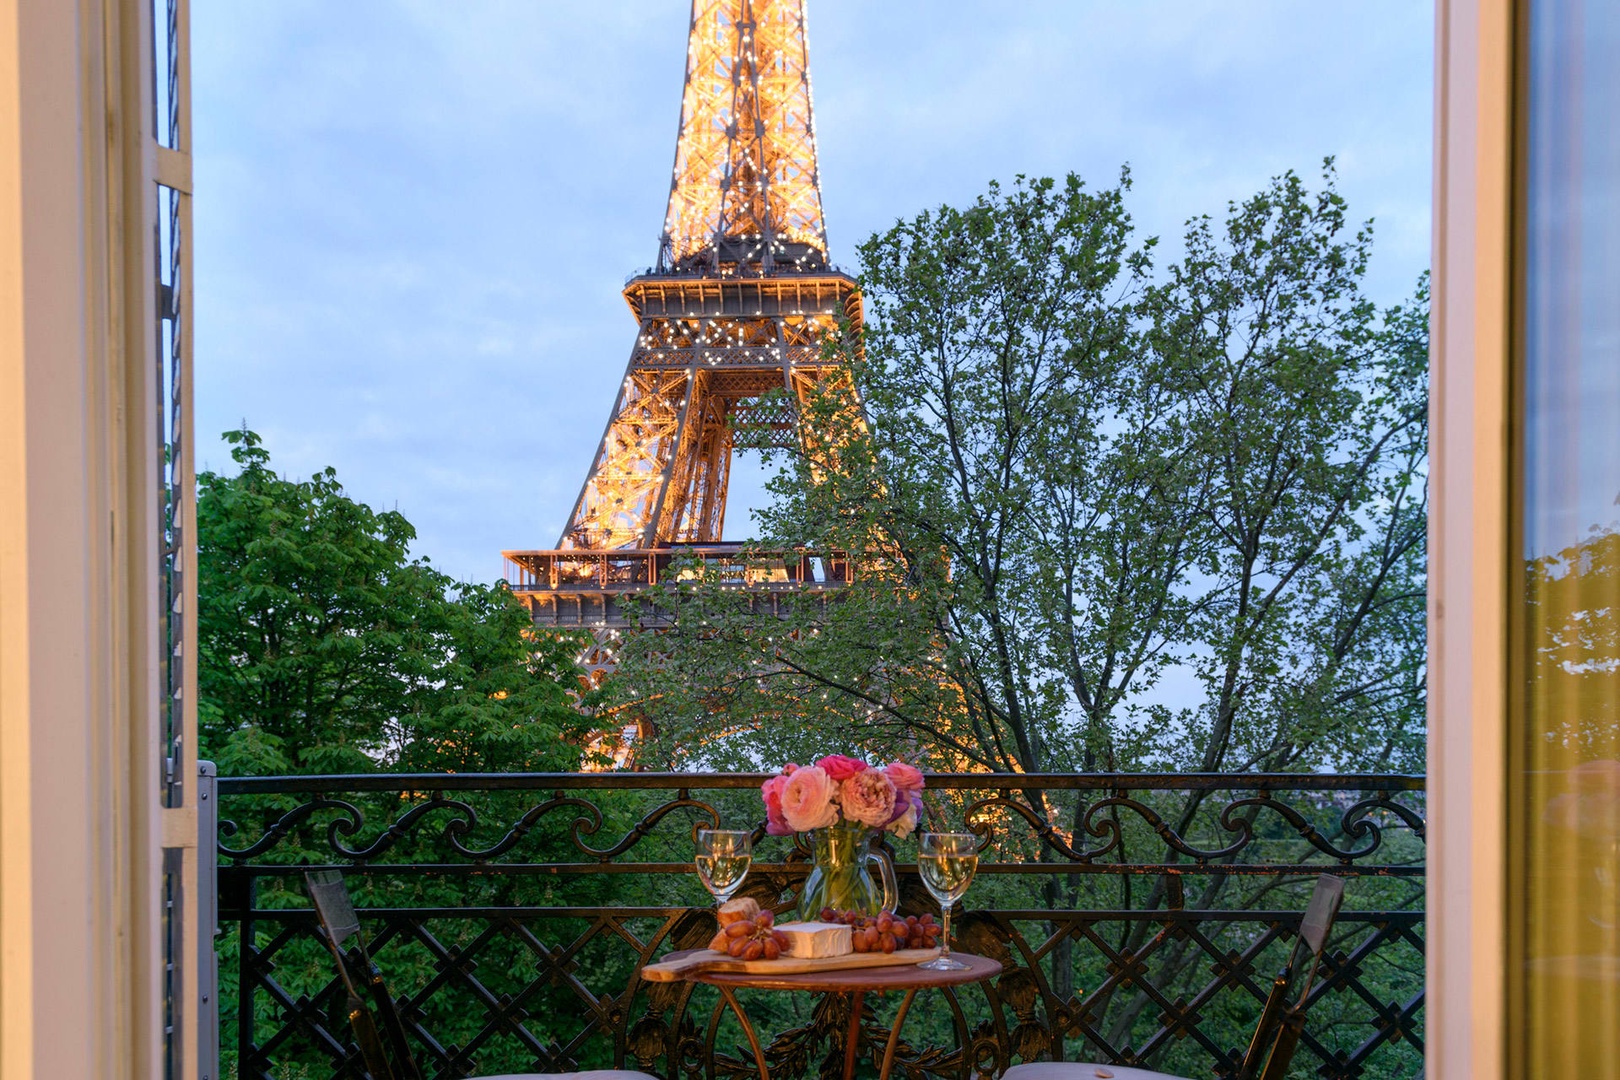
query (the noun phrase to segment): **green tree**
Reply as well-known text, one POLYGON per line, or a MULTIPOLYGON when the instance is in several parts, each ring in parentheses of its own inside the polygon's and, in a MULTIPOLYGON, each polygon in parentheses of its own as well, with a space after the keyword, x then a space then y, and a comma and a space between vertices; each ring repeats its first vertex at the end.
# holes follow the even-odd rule
MULTIPOLYGON (((811 435, 773 484, 762 550, 785 545, 849 551, 858 573, 836 598, 772 598, 777 618, 763 619, 731 584, 699 573, 650 592, 642 613, 664 629, 631 641, 619 686, 662 725, 644 761, 765 766, 836 749, 909 754, 935 767, 1017 772, 1421 769, 1423 756, 1427 293, 1422 281, 1411 303, 1381 311, 1361 292, 1372 232, 1351 227, 1328 164, 1318 192, 1287 173, 1216 220, 1193 218, 1176 262, 1156 271, 1153 240, 1136 242, 1125 204, 1129 181, 1092 193, 1077 179, 1027 181, 901 222, 859 248, 867 318, 864 340, 834 342, 848 375, 802 406, 811 435), (866 422, 852 422, 845 385, 859 388, 866 422)), ((1163 905, 1163 882, 1142 889, 1128 878, 1053 876, 1009 906, 1102 909, 1163 905)), ((1253 908, 1278 882, 1205 875, 1187 901, 1196 908, 1253 908)), ((1183 835, 1228 835, 1201 793, 1155 799, 1153 809, 1183 835)), ((1016 794, 1034 820, 1076 836, 1089 803, 1077 796, 1016 794)), ((1194 992, 1199 958, 1182 941, 1154 956, 1155 982, 1194 992)), ((1153 1001, 1127 992, 1106 1007, 1111 1042, 1124 1043, 1153 1001)), ((1265 830, 1277 862, 1308 860, 1310 847, 1249 807, 1246 823, 1265 830)), ((1077 986, 1083 956, 1067 938, 1052 951, 1052 986, 1064 996, 1077 986)), ((1360 902, 1393 908, 1420 902, 1422 890, 1394 881, 1360 888, 1360 902)), ((1140 949, 1148 926, 1122 932, 1121 948, 1140 949)), ((934 811, 958 817, 963 809, 936 797, 934 811)), ((1031 844, 1025 858, 1052 859, 1048 845, 1031 844)))
MULTIPOLYGON (((331 468, 302 481, 277 475, 258 436, 246 429, 225 434, 239 469, 233 474, 206 472, 198 477, 200 700, 201 753, 216 760, 223 775, 368 772, 571 771, 579 767, 588 722, 576 705, 579 641, 564 635, 532 635, 529 613, 505 586, 459 583, 407 551, 416 533, 399 512, 377 512, 347 496, 331 468)), ((557 881, 498 875, 449 878, 355 874, 350 884, 361 907, 558 904, 564 888, 557 881)), ((427 793, 345 793, 341 797, 365 819, 357 843, 402 829, 379 865, 444 861, 447 812, 439 809, 415 830, 399 825, 427 803, 427 793)), ((493 844, 535 804, 530 792, 464 793, 472 846, 493 844)), ((277 956, 278 977, 297 994, 314 993, 332 980, 331 954, 314 939, 287 944, 277 956)), ((331 861, 325 828, 346 814, 328 808, 266 856, 267 862, 331 861)), ((250 795, 232 801, 230 818, 251 834, 306 801, 304 796, 250 795)), ((558 814, 534 826, 526 851, 536 861, 578 859, 569 829, 574 819, 558 814)), ((425 1023, 449 1041, 470 1039, 485 1021, 446 994, 425 1009, 425 1023)), ((421 987, 439 972, 434 957, 409 947, 392 950, 385 963, 395 985, 421 987)), ((624 885, 612 875, 566 878, 566 901, 583 906, 613 902, 624 885)), ((270 908, 305 907, 308 901, 299 878, 261 878, 254 902, 270 908)), ((516 939, 484 943, 480 958, 496 970, 531 971, 534 956, 516 939)), ((621 835, 646 809, 604 799, 604 830, 621 835)), ((228 982, 221 994, 222 1029, 229 1039, 238 1020, 238 988, 228 982)), ((438 927, 450 947, 470 946, 477 931, 470 922, 438 927)), ((234 932, 219 942, 223 970, 233 970, 242 942, 234 932)), ((483 1057, 492 1066, 523 1068, 528 1059, 507 1049, 483 1057)), ((289 1069, 317 1069, 324 1056, 305 1045, 289 1069)), ((572 995, 546 990, 536 1012, 563 1008, 572 995)), ((277 1027, 276 1016, 260 1012, 261 1038, 277 1027)), ((632 959, 615 957, 606 963, 628 969, 632 959)))
POLYGON ((1347 237, 1346 205, 1333 189, 1330 163, 1322 190, 1313 194, 1291 172, 1231 211, 1222 229, 1203 217, 1188 227, 1185 257, 1148 297, 1151 351, 1146 374, 1176 400, 1186 419, 1185 450, 1207 469, 1195 526, 1202 542, 1197 575, 1178 583, 1178 592, 1197 598, 1199 610, 1180 649, 1205 690, 1204 702, 1177 717, 1187 736, 1173 762, 1205 771, 1401 765, 1421 769, 1427 385, 1427 288, 1421 281, 1413 303, 1380 314, 1360 291, 1371 244, 1370 225, 1347 237))
POLYGON ((199 721, 202 755, 214 757, 226 774, 295 772, 569 770, 578 766, 582 719, 568 695, 579 677, 571 642, 555 636, 531 640, 529 616, 504 585, 461 584, 407 551, 416 532, 398 511, 377 512, 347 496, 330 467, 303 482, 276 475, 258 436, 245 429, 225 434, 239 469, 233 476, 207 471, 198 476, 199 595, 199 721))
POLYGON ((746 765, 852 744, 876 752, 908 751, 938 766, 1000 770, 1420 768, 1422 746, 1427 297, 1381 312, 1361 294, 1371 228, 1351 229, 1329 165, 1317 193, 1290 172, 1215 221, 1193 218, 1178 262, 1156 273, 1153 240, 1136 242, 1125 202, 1130 180, 1093 193, 1076 177, 993 186, 969 208, 931 210, 871 238, 859 249, 868 320, 863 343, 837 343, 849 374, 803 406, 814 432, 774 482, 764 544, 853 551, 860 573, 835 603, 805 596, 781 605, 781 619, 759 620, 740 594, 693 575, 652 593, 644 610, 666 628, 627 647, 619 685, 630 701, 654 702, 661 735, 645 751, 655 761, 746 765), (850 423, 846 384, 859 388, 867 422, 850 423))

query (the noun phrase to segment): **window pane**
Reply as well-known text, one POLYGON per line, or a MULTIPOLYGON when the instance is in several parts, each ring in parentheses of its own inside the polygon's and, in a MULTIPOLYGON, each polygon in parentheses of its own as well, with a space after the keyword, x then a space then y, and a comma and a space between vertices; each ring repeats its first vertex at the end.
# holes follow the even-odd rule
POLYGON ((1520 772, 1512 847, 1520 867, 1515 969, 1520 974, 1525 1025, 1520 1070, 1530 1076, 1620 1077, 1620 376, 1620 72, 1620 5, 1610 0, 1534 0, 1529 4, 1524 204, 1521 486, 1519 501, 1523 582, 1518 664, 1521 687, 1514 722, 1520 772))

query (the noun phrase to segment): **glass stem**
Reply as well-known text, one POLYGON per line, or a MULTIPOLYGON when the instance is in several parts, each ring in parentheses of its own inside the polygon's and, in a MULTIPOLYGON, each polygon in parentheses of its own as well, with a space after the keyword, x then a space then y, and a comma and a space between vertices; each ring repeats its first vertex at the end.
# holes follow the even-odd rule
POLYGON ((942 928, 940 961, 948 960, 950 956, 951 915, 954 903, 947 903, 942 905, 942 928))

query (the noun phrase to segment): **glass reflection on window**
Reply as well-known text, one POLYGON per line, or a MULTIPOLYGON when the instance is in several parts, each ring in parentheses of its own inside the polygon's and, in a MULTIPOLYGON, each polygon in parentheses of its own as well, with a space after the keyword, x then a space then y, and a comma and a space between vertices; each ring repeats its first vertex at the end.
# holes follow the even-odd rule
POLYGON ((1525 83, 1523 197, 1520 502, 1522 570, 1518 669, 1522 683, 1514 723, 1521 783, 1512 839, 1518 873, 1516 971, 1521 979, 1524 1035, 1516 1065, 1527 1076, 1620 1077, 1620 123, 1620 4, 1610 0, 1531 0, 1528 10, 1525 83))

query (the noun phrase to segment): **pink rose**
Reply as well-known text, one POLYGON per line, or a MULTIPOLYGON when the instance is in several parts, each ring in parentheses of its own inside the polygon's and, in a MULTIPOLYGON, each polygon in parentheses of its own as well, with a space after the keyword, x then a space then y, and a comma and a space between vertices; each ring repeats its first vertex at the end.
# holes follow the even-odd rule
POLYGON ((897 789, 897 797, 891 820, 887 825, 891 827, 910 812, 913 826, 907 826, 907 832, 914 826, 922 811, 922 791, 925 785, 921 771, 906 763, 897 761, 890 764, 884 771, 897 789))
POLYGON ((922 791, 925 786, 923 774, 918 768, 901 761, 895 761, 883 770, 899 791, 909 793, 922 791))
POLYGON ((875 827, 885 827, 893 818, 897 794, 896 787, 886 774, 876 769, 866 768, 845 780, 841 786, 841 799, 845 818, 875 827))
POLYGON ((817 761, 816 765, 825 771, 835 783, 842 783, 851 777, 869 768, 865 762, 842 755, 828 755, 817 761))
POLYGON ((789 779, 789 775, 783 774, 772 777, 762 785, 762 798, 765 805, 767 817, 766 834, 777 836, 791 835, 794 830, 787 824, 782 807, 782 792, 789 779))
POLYGON ((783 820, 794 831, 806 831, 833 825, 838 819, 837 788, 824 769, 816 766, 798 768, 786 781, 780 792, 783 820))

